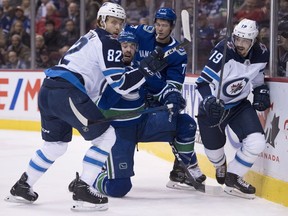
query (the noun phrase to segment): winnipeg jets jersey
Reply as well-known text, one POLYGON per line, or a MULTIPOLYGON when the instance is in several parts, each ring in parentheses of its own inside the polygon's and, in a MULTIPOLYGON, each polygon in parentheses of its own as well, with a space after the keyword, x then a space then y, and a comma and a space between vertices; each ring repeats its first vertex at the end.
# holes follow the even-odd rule
MULTIPOLYGON (((57 66, 59 68, 81 74, 85 83, 85 89, 89 97, 94 101, 98 99, 101 93, 101 89, 107 82, 116 93, 114 100, 118 100, 121 95, 124 95, 140 87, 145 81, 145 79, 142 74, 135 69, 135 70, 125 72, 125 68, 122 59, 121 44, 106 31, 100 28, 95 30, 91 30, 85 35, 80 38, 66 53, 59 62, 57 66)), ((47 70, 45 72, 47 76, 59 76, 69 80, 61 70, 47 70)))
MULTIPOLYGON (((154 77, 146 80, 149 82, 149 89, 151 93, 156 94, 160 94, 167 84, 171 84, 180 88, 181 88, 185 78, 186 69, 187 61, 187 55, 184 49, 180 49, 175 52, 167 57, 166 59, 168 66, 157 74, 159 80, 154 77)), ((174 47, 180 43, 171 37, 169 44, 161 44, 156 41, 155 29, 153 26, 143 25, 135 26, 131 26, 127 25, 125 28, 126 31, 130 31, 134 33, 137 37, 139 45, 138 47, 138 51, 136 54, 135 59, 138 63, 144 58, 148 56, 148 54, 154 50, 156 46, 160 46, 164 52, 174 47)))
MULTIPOLYGON (((255 43, 249 52, 247 58, 243 58, 238 54, 232 41, 228 39, 224 66, 223 71, 222 82, 220 92, 220 98, 225 102, 225 108, 229 108, 234 106, 247 97, 252 89, 263 84, 264 84, 264 70, 269 61, 269 52, 265 45, 257 42, 255 43)), ((213 95, 216 97, 218 93, 223 55, 225 40, 221 40, 211 52, 210 56, 207 63, 203 69, 200 76, 197 80, 198 89, 203 99, 206 95, 213 95), (210 88, 205 88, 205 84, 209 85, 210 88)))

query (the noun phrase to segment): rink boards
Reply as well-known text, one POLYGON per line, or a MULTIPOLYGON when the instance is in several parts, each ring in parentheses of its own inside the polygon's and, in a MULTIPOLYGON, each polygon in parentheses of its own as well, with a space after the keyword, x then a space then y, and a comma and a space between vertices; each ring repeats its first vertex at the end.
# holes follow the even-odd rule
MULTIPOLYGON (((288 102, 287 98, 288 92, 288 79, 275 79, 271 78, 266 80, 270 89, 271 101, 271 109, 258 114, 266 134, 266 148, 245 178, 257 188, 257 196, 288 206, 288 174, 286 165, 288 164, 288 113, 286 109, 288 108, 288 102)), ((15 71, 0 71, 0 129, 25 130, 29 130, 40 131, 40 115, 37 106, 37 99, 39 90, 44 77, 44 73, 39 71, 27 71, 23 72, 15 71)), ((198 100, 194 83, 197 77, 186 77, 183 93, 187 101, 187 107, 184 111, 194 117, 197 113, 198 100)), ((139 146, 140 150, 144 149, 168 161, 173 161, 173 157, 168 143, 141 143, 139 146)), ((200 165, 204 173, 211 177, 214 177, 214 169, 205 156, 201 140, 198 131, 196 141, 197 141, 196 148, 200 165)), ((228 138, 225 148, 228 160, 229 161, 233 158, 235 152, 241 145, 229 127, 226 131, 228 138)))

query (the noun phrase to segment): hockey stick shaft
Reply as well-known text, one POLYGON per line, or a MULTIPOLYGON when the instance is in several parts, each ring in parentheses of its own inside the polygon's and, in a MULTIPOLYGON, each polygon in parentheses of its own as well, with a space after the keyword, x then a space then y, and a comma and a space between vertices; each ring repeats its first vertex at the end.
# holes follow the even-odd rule
POLYGON ((220 96, 222 85, 223 79, 224 67, 226 59, 227 47, 227 45, 228 39, 231 33, 233 8, 233 1, 228 1, 227 4, 227 16, 226 29, 226 33, 224 41, 224 47, 222 59, 221 64, 220 76, 219 81, 218 90, 216 98, 217 103, 220 103, 220 96))
POLYGON ((168 104, 166 105, 155 107, 150 108, 138 111, 132 111, 128 113, 121 114, 106 118, 97 120, 95 121, 88 121, 88 125, 95 124, 97 124, 109 122, 119 119, 123 119, 137 116, 138 115, 147 114, 152 113, 158 111, 163 111, 167 110, 167 111, 173 108, 173 104, 168 104))
POLYGON ((191 42, 186 39, 184 39, 184 41, 176 46, 168 50, 164 53, 164 58, 168 57, 170 55, 176 51, 180 49, 185 47, 186 46, 191 42))
POLYGON ((222 193, 223 193, 223 188, 220 186, 206 185, 196 181, 194 177, 192 176, 184 162, 182 160, 178 151, 172 142, 169 142, 170 145, 173 153, 180 165, 183 169, 186 175, 191 183, 191 187, 192 185, 197 191, 211 195, 218 195, 222 193))
POLYGON ((122 113, 124 114, 117 115, 107 118, 99 119, 95 121, 91 120, 88 119, 81 114, 74 104, 71 98, 69 96, 69 104, 72 111, 79 121, 85 126, 87 126, 93 124, 99 124, 113 121, 117 119, 123 119, 131 117, 134 117, 138 115, 146 114, 158 111, 163 111, 167 110, 167 111, 173 108, 173 104, 169 104, 165 105, 142 110, 138 111, 134 111, 127 113, 122 113))

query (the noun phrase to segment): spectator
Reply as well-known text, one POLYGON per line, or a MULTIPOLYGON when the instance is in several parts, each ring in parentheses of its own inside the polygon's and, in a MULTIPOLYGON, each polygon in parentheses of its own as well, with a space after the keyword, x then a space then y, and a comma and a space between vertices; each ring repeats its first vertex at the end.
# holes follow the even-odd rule
POLYGON ((1 68, 3 64, 4 66, 6 62, 6 41, 5 32, 4 34, 3 29, 0 28, 0 64, 1 68))
POLYGON ((0 29, 3 29, 3 31, 5 34, 6 35, 8 34, 11 28, 12 22, 12 21, 11 17, 4 13, 4 11, 3 7, 0 6, 0 29))
POLYGON ((278 71, 278 76, 288 76, 288 63, 287 65, 288 59, 288 20, 283 20, 283 21, 279 23, 278 30, 279 35, 278 52, 278 68, 277 73, 278 71))
POLYGON ((269 2, 269 6, 270 4, 269 0, 264 2, 265 3, 264 6, 262 1, 258 0, 245 0, 241 6, 237 9, 236 10, 234 14, 234 22, 238 22, 238 21, 243 19, 244 18, 255 20, 259 25, 265 24, 269 23, 269 9, 266 3, 269 2))
POLYGON ((60 28, 61 24, 61 18, 59 17, 59 13, 58 13, 56 8, 54 4, 53 3, 49 3, 45 5, 46 9, 46 16, 41 18, 40 20, 36 22, 36 33, 38 34, 42 34, 44 33, 46 29, 45 25, 47 20, 53 20, 55 28, 56 29, 58 30, 60 28))
POLYGON ((39 6, 36 7, 36 22, 38 22, 41 18, 45 18, 47 13, 46 5, 49 3, 53 4, 53 1, 49 0, 40 0, 42 1, 38 1, 39 6))
POLYGON ((13 17, 13 8, 10 4, 10 1, 8 0, 2 0, 2 5, 4 14, 5 14, 11 18, 13 17))
POLYGON ((61 46, 65 46, 66 45, 71 46, 78 40, 80 36, 79 32, 75 26, 75 24, 73 20, 71 19, 67 19, 65 23, 65 27, 63 31, 62 30, 61 35, 62 41, 61 46))
POLYGON ((36 66, 39 67, 41 65, 42 61, 40 57, 40 53, 44 52, 44 51, 48 52, 47 49, 48 51, 46 44, 45 46, 45 41, 43 36, 41 35, 36 35, 35 40, 35 45, 36 53, 35 58, 36 56, 35 62, 36 60, 36 66))
POLYGON ((265 27, 265 26, 261 28, 260 28, 258 37, 259 41, 259 42, 263 43, 269 50, 270 31, 270 28, 269 27, 265 27))
POLYGON ((24 11, 24 15, 30 19, 31 19, 30 14, 31 14, 30 7, 30 0, 22 0, 21 7, 23 10, 24 11))
POLYGON ((278 13, 278 19, 281 20, 284 18, 282 17, 288 16, 288 0, 280 0, 278 10, 279 8, 278 13))
POLYGON ((28 67, 27 68, 27 63, 22 59, 18 57, 16 52, 11 50, 11 51, 8 52, 8 60, 5 66, 6 69, 27 69, 28 67))
POLYGON ((198 68, 203 68, 205 65, 209 56, 210 51, 211 51, 215 44, 214 43, 216 36, 215 30, 209 26, 208 19, 206 14, 202 13, 203 14, 199 14, 198 19, 198 59, 197 63, 198 68))
POLYGON ((80 25, 80 16, 79 7, 77 3, 73 2, 71 2, 68 7, 68 16, 63 20, 62 25, 64 27, 67 20, 69 19, 74 21, 76 29, 77 31, 81 30, 79 29, 80 25))
POLYGON ((18 34, 21 38, 21 42, 25 45, 29 47, 30 47, 30 34, 28 34, 25 30, 23 26, 23 22, 20 20, 15 20, 14 23, 13 23, 9 33, 9 39, 11 42, 11 37, 16 34, 18 34))
POLYGON ((22 59, 26 62, 28 62, 30 57, 30 48, 22 43, 21 40, 21 36, 17 34, 13 34, 11 38, 11 45, 7 47, 7 52, 11 51, 15 51, 20 59, 22 59))
POLYGON ((86 30, 91 29, 91 23, 98 17, 96 16, 98 11, 100 7, 102 2, 98 0, 88 0, 85 5, 86 5, 86 13, 85 17, 86 23, 86 30))
POLYGON ((50 67, 54 66, 54 62, 51 60, 49 52, 45 50, 44 49, 41 53, 40 51, 40 61, 37 65, 37 68, 46 69, 50 67))
POLYGON ((21 6, 17 6, 15 9, 15 13, 13 14, 15 14, 13 18, 12 24, 17 20, 18 20, 22 21, 23 27, 25 31, 29 34, 30 32, 30 19, 24 15, 24 11, 22 7, 21 9, 21 6))
POLYGON ((54 21, 52 20, 47 20, 45 24, 45 29, 47 30, 43 33, 44 41, 45 39, 45 44, 47 47, 49 52, 58 51, 59 47, 61 47, 61 41, 62 41, 60 33, 58 30, 56 30, 54 21))

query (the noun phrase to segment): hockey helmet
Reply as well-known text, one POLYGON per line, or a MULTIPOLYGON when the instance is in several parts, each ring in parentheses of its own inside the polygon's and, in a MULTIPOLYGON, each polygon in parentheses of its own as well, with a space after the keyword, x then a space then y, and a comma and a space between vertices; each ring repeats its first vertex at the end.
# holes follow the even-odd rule
POLYGON ((126 18, 126 14, 124 8, 118 4, 109 2, 105 2, 100 8, 97 14, 97 21, 101 15, 102 22, 103 21, 105 22, 107 16, 115 17, 121 19, 125 20, 126 18))
POLYGON ((129 31, 122 31, 119 36, 118 39, 118 40, 120 43, 124 42, 135 43, 137 46, 138 42, 138 41, 135 34, 129 31))
POLYGON ((253 45, 259 32, 257 26, 256 21, 248 19, 243 19, 236 25, 233 31, 233 35, 241 38, 250 39, 252 40, 252 43, 253 45))
POLYGON ((163 8, 165 7, 161 8, 156 12, 154 21, 155 23, 156 19, 159 19, 166 20, 170 21, 172 25, 176 25, 175 24, 177 17, 175 11, 171 8, 163 8))

